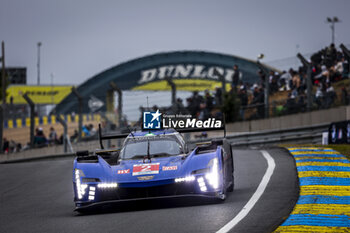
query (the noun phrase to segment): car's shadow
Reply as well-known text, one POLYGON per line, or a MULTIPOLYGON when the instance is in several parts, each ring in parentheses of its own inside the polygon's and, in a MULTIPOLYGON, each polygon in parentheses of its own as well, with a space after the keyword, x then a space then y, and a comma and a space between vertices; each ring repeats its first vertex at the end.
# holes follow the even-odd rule
POLYGON ((126 212, 138 211, 149 210, 161 209, 170 208, 176 208, 194 206, 214 204, 219 204, 223 202, 218 199, 209 198, 201 197, 180 197, 182 198, 156 199, 144 200, 140 200, 126 201, 113 203, 103 204, 96 206, 91 207, 77 211, 75 216, 93 215, 100 214, 104 214, 126 212))

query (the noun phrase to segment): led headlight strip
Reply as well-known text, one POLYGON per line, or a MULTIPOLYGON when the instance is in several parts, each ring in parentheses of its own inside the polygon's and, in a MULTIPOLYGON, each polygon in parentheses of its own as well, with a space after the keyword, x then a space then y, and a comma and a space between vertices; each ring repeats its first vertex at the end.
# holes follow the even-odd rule
POLYGON ((89 189, 89 195, 88 199, 92 201, 93 200, 95 199, 95 192, 96 188, 94 186, 90 186, 89 189))
POLYGON ((99 188, 117 188, 118 186, 118 184, 116 183, 100 183, 96 186, 99 188))
POLYGON ((82 198, 84 195, 86 191, 86 189, 88 185, 86 184, 81 184, 80 177, 80 176, 84 176, 83 172, 81 170, 77 169, 75 169, 75 175, 76 185, 78 197, 78 199, 82 199, 82 198))
POLYGON ((203 177, 199 177, 197 180, 199 186, 201 191, 203 192, 207 191, 207 188, 203 177))
POLYGON ((195 180, 195 176, 186 176, 188 177, 176 178, 175 181, 176 183, 181 182, 190 182, 195 180))
POLYGON ((215 158, 212 160, 213 164, 212 167, 211 172, 206 174, 206 176, 205 176, 211 186, 215 189, 217 189, 219 186, 219 169, 218 160, 219 159, 215 158))

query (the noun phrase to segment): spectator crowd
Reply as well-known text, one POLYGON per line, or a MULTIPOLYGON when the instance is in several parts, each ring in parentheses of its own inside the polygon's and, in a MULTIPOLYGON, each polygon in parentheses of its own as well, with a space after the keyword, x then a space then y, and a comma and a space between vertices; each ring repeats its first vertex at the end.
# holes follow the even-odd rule
MULTIPOLYGON (((259 80, 252 84, 243 82, 242 73, 237 65, 233 65, 234 72, 231 78, 231 89, 229 94, 234 94, 238 99, 240 103, 239 115, 241 120, 257 119, 265 117, 265 84, 268 80, 269 93, 269 97, 283 93, 287 93, 287 98, 280 99, 274 104, 269 103, 273 108, 272 112, 276 115, 290 114, 307 111, 307 67, 302 66, 295 70, 291 68, 287 71, 277 72, 271 70, 267 73, 262 70, 258 71, 259 80), (248 110, 251 115, 246 114, 248 110)), ((344 105, 349 104, 349 87, 345 86, 341 88, 341 93, 337 94, 334 85, 336 82, 349 78, 349 63, 345 56, 341 51, 337 50, 334 44, 331 45, 313 54, 310 59, 311 65, 311 82, 313 86, 312 95, 312 109, 325 109, 334 106, 336 100, 344 105)), ((178 98, 175 104, 170 108, 163 108, 161 112, 190 114, 199 119, 205 119, 209 117, 220 117, 220 107, 222 107, 223 95, 221 87, 217 87, 213 93, 207 90, 201 96, 197 91, 193 92, 192 96, 186 99, 186 104, 184 104, 182 99, 178 98)), ((159 106, 154 106, 153 111, 159 109, 159 106)), ((140 111, 143 112, 144 108, 140 107, 140 111)))
MULTIPOLYGON (((35 129, 34 139, 33 140, 33 144, 34 148, 40 148, 50 146, 60 145, 63 144, 64 137, 62 133, 58 138, 57 132, 54 127, 50 127, 48 136, 45 135, 43 128, 40 127, 35 129)), ((8 140, 7 138, 3 138, 3 146, 2 150, 5 154, 19 152, 25 150, 32 148, 29 141, 26 145, 22 146, 22 144, 14 141, 15 140, 8 140)), ((82 135, 85 140, 87 140, 90 138, 96 138, 97 134, 96 133, 97 131, 92 124, 82 126, 82 135)), ((74 130, 74 133, 69 138, 71 142, 78 142, 78 130, 74 130)))

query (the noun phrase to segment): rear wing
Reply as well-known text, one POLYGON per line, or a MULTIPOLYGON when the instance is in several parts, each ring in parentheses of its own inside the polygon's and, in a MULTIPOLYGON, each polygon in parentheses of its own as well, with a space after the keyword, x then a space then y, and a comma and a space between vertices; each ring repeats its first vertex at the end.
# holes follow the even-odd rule
MULTIPOLYGON (((181 128, 175 129, 177 132, 182 133, 205 132, 208 131, 214 131, 223 130, 224 132, 224 138, 226 138, 226 130, 225 117, 223 117, 223 123, 222 127, 218 128, 181 128)), ((99 130, 98 128, 99 138, 99 142, 102 150, 104 147, 102 141, 105 140, 116 139, 120 139, 128 137, 129 134, 132 134, 132 132, 130 129, 130 133, 117 134, 103 135, 102 134, 101 124, 99 124, 99 130)))

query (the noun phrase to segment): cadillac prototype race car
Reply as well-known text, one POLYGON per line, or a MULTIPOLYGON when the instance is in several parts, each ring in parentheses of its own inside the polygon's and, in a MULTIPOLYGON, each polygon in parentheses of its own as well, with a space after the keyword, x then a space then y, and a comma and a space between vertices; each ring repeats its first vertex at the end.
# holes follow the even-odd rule
POLYGON ((169 198, 191 196, 198 196, 225 200, 227 192, 232 192, 234 187, 233 168, 233 160, 231 146, 226 139, 215 140, 205 143, 198 144, 191 151, 179 132, 173 129, 153 131, 138 131, 125 135, 101 135, 101 128, 99 131, 101 148, 91 154, 87 151, 77 152, 77 156, 74 162, 73 180, 76 211, 83 211, 93 206, 115 202, 155 198, 169 198), (103 140, 108 140, 125 137, 122 149, 104 149, 103 140))

